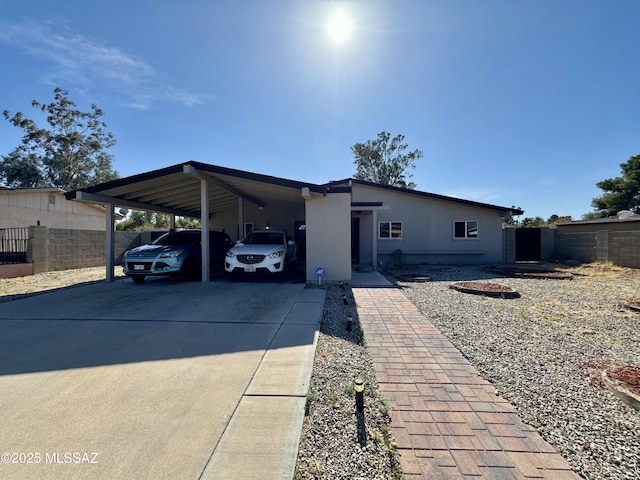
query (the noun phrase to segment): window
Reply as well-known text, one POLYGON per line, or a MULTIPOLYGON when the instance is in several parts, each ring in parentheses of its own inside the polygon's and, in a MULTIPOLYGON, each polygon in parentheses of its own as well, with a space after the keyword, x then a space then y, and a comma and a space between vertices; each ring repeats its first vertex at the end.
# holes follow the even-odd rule
POLYGON ((402 239, 402 222, 379 222, 379 239, 402 239))
POLYGON ((478 239, 478 221, 454 221, 454 238, 459 238, 478 239))

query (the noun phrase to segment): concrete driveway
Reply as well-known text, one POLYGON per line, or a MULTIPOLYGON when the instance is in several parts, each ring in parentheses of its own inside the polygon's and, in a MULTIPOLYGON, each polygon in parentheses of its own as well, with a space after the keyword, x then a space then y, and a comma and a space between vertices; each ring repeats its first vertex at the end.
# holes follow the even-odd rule
POLYGON ((288 479, 292 478, 325 291, 304 289, 302 284, 270 283, 181 283, 154 280, 138 285, 126 280, 61 290, 0 304, 0 479, 234 479, 288 479))

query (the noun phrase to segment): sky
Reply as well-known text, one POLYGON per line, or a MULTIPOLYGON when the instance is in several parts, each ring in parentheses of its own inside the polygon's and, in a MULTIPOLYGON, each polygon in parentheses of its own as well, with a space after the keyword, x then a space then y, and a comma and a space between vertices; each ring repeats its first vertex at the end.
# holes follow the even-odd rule
MULTIPOLYGON (((31 102, 51 103, 55 86, 63 88, 83 112, 95 104, 105 112, 103 119, 118 143, 111 150, 114 168, 123 178, 191 160, 311 183, 324 183, 353 176, 356 170, 351 145, 375 139, 380 131, 404 135, 409 150, 423 151, 410 180, 422 191, 525 210, 524 217, 570 215, 575 219, 592 210, 591 199, 602 194, 595 183, 620 175, 620 164, 640 153, 640 44, 637 37, 640 3, 636 0, 133 0, 90 1, 0 0, 0 110, 21 113, 47 126, 31 102)), ((0 155, 6 155, 18 145, 24 132, 0 117, 0 155)))

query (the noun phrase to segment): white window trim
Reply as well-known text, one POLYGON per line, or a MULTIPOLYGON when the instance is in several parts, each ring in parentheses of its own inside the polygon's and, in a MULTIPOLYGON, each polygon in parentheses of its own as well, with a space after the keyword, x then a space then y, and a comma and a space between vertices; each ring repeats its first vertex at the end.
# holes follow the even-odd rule
POLYGON ((475 241, 479 240, 479 221, 475 219, 454 219, 452 222, 452 235, 454 240, 467 241, 475 241), (471 237, 467 236, 468 228, 467 224, 471 222, 475 222, 477 227, 478 233, 475 237, 471 237), (455 229, 456 223, 465 223, 465 237, 457 237, 455 233, 455 229))
POLYGON ((403 238, 403 222, 401 221, 378 221, 378 239, 381 240, 402 240, 403 238), (392 237, 391 234, 392 230, 391 225, 395 223, 400 224, 400 236, 398 237, 392 237), (382 237, 380 234, 381 229, 380 228, 381 224, 389 224, 389 237, 382 237))

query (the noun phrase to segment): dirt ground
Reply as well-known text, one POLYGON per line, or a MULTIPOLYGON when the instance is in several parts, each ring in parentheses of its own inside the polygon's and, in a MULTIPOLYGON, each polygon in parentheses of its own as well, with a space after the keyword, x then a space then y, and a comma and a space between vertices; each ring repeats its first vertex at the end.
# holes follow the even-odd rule
MULTIPOLYGON (((10 297, 60 288, 82 283, 105 280, 106 276, 105 266, 97 267, 69 270, 49 272, 22 277, 6 279, 0 279, 0 302, 5 297, 10 297)), ((116 268, 116 276, 123 273, 116 268)))

